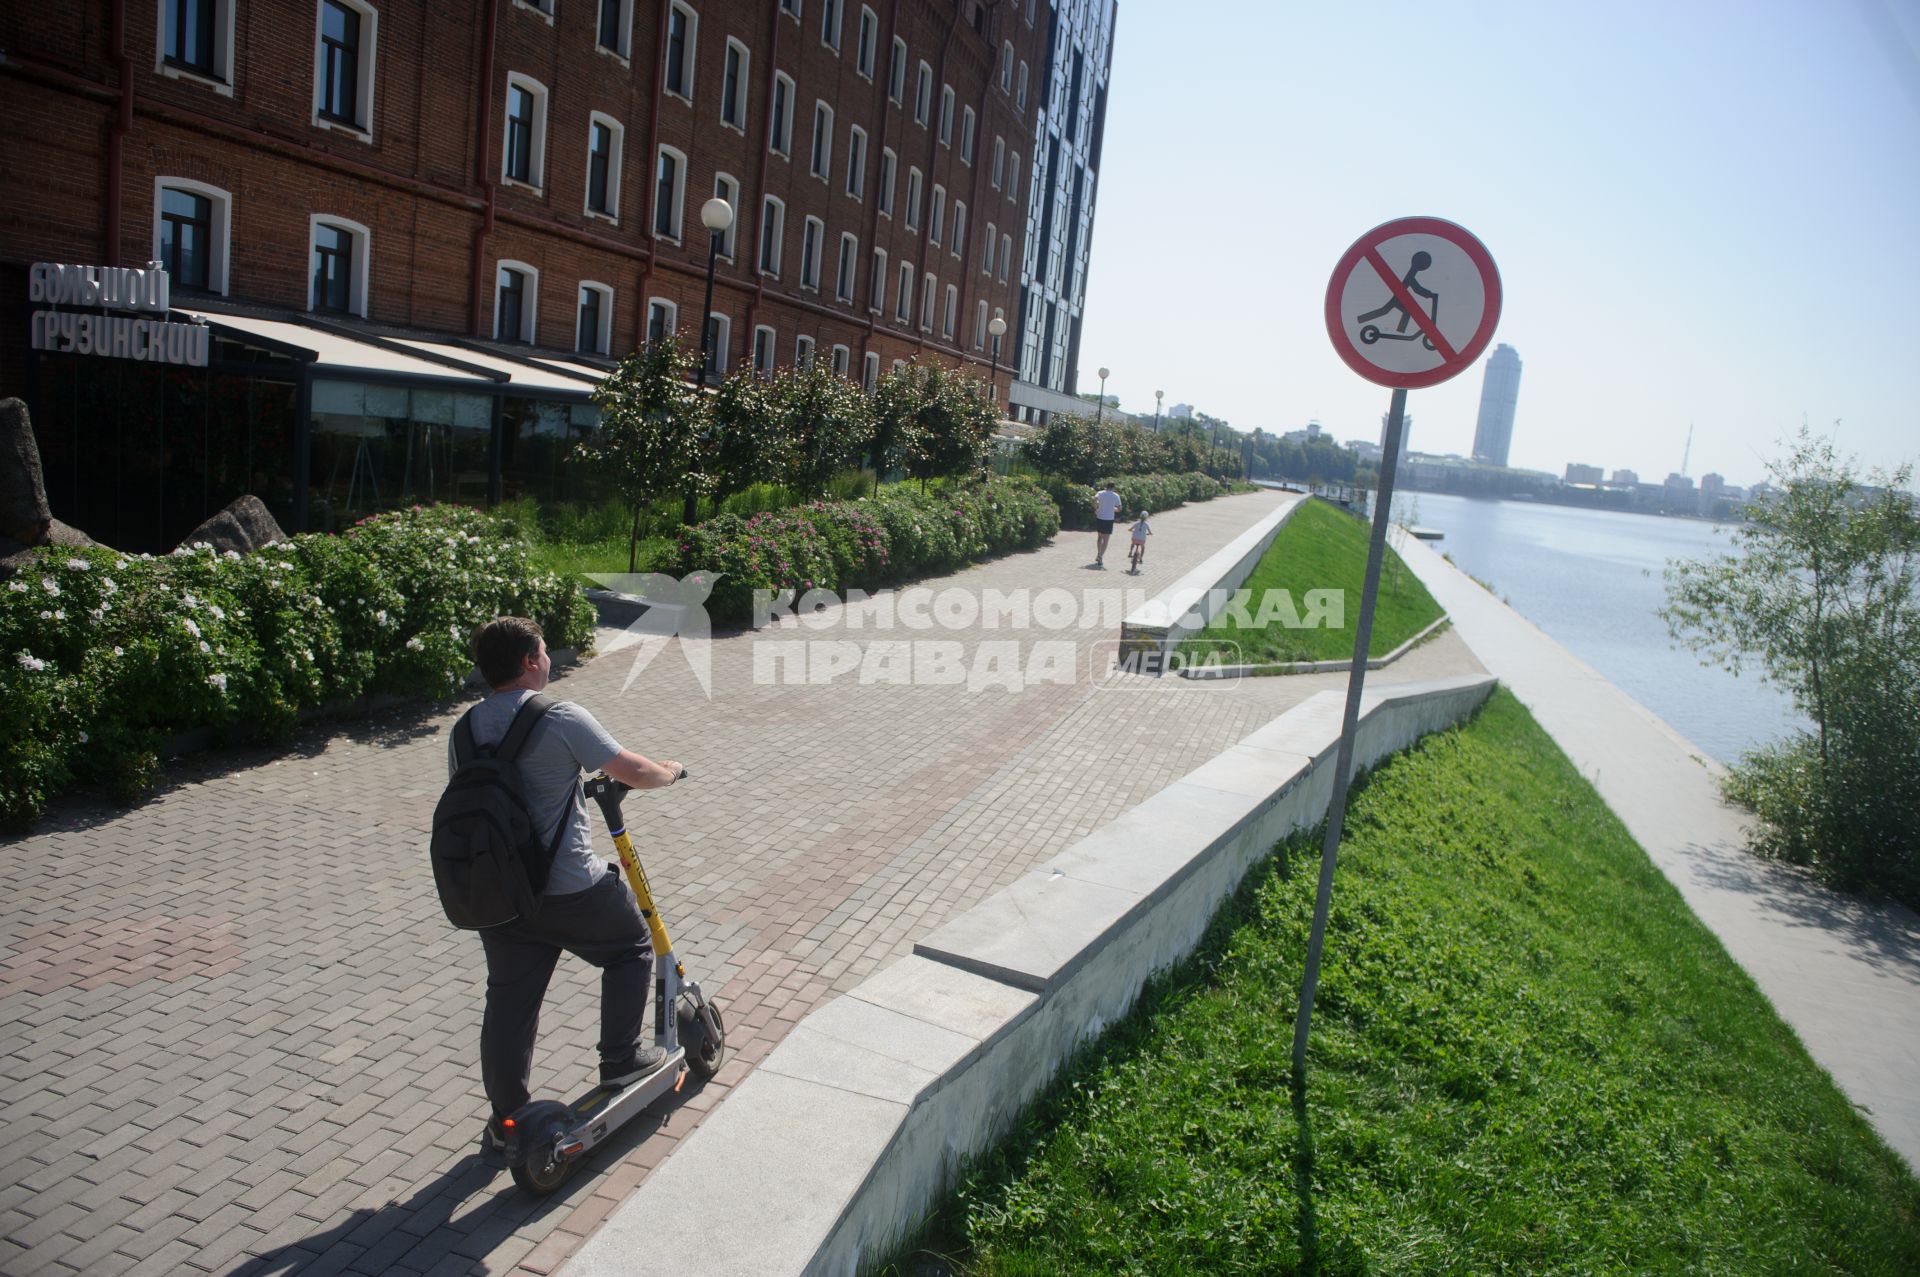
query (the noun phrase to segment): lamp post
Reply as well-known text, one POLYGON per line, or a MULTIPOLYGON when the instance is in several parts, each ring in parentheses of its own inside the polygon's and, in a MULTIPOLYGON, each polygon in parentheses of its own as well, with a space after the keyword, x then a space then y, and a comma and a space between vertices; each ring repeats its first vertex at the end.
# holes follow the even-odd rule
POLYGON ((1156 408, 1154 422, 1154 430, 1157 435, 1160 429, 1161 411, 1161 404, 1164 394, 1162 390, 1156 389, 1154 393, 1156 401, 1156 408))
POLYGON ((1101 366, 1097 371, 1101 381, 1100 397, 1097 407, 1096 424, 1103 423, 1105 394, 1104 389, 1105 383, 1110 374, 1110 369, 1101 366))
POLYGON ((707 383, 711 334, 711 310, 717 250, 722 236, 733 223, 734 212, 730 204, 719 196, 704 202, 701 212, 702 223, 710 231, 708 260, 706 270, 705 302, 702 313, 699 383, 704 389, 707 383))
MULTIPOLYGON (((704 203, 701 212, 702 223, 710 231, 704 306, 701 313, 701 339, 697 384, 706 388, 712 325, 711 316, 714 277, 718 246, 722 236, 732 224, 734 215, 731 205, 722 198, 714 197, 704 203)), ((690 525, 697 520, 697 495, 690 487, 685 493, 683 507, 683 522, 690 525)))
POLYGON ((997 363, 1001 339, 1007 330, 1007 325, 1000 308, 996 308, 993 317, 987 326, 991 339, 990 399, 997 405, 997 363))

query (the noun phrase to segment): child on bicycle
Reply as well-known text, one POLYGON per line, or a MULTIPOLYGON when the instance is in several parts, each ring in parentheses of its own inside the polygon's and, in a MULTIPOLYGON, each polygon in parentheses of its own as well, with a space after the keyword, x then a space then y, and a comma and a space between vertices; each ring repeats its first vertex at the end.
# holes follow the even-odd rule
POLYGON ((1151 535, 1149 523, 1149 513, 1143 510, 1136 521, 1131 527, 1131 542, 1129 554, 1130 573, 1137 574, 1143 561, 1147 537, 1151 535))

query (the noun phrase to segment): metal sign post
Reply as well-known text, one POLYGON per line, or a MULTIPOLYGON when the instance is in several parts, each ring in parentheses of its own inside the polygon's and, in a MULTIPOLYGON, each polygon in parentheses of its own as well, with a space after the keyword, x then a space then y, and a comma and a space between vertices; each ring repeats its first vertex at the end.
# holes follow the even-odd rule
POLYGON ((1327 291, 1325 313, 1330 337, 1343 360, 1364 378, 1393 388, 1373 513, 1368 554, 1309 943, 1291 1057, 1296 1085, 1304 1085, 1307 1045, 1349 787, 1379 579, 1385 552, 1393 487, 1403 441, 1407 388, 1435 385, 1470 367, 1490 341, 1501 309, 1501 284, 1491 257, 1477 239, 1457 225, 1434 218, 1405 218, 1379 226, 1356 241, 1336 266, 1327 291))

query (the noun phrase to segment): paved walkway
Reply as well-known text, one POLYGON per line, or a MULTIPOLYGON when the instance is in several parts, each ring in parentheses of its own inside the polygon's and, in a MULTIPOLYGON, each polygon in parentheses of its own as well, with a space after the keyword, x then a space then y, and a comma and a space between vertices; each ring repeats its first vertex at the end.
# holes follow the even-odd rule
MULTIPOLYGON (((911 949, 912 941, 1319 690, 1344 686, 1344 674, 1220 683, 1100 676, 1015 690, 938 686, 755 683, 755 647, 771 640, 958 639, 969 664, 992 642, 1071 641, 1077 660, 1096 659, 1118 630, 1084 613, 1060 631, 873 631, 873 608, 834 615, 832 629, 734 635, 713 642, 711 700, 672 646, 626 691, 631 658, 616 651, 564 673, 554 691, 589 705, 627 746, 688 763, 693 780, 630 800, 628 814, 670 927, 692 973, 725 1002, 734 1059, 672 1111, 622 1130, 557 1197, 535 1204, 471 1156, 485 1108, 474 1065, 482 982, 478 941, 445 927, 424 866, 424 830, 444 779, 444 736, 457 710, 426 709, 305 737, 293 749, 196 759, 170 769, 171 787, 133 811, 64 801, 34 836, 0 845, 0 1056, 0 1270, 4 1273, 549 1273, 805 1013, 911 949)), ((928 584, 965 590, 1163 588, 1290 496, 1261 492, 1160 514, 1145 575, 1088 571, 1092 537, 1083 533, 928 584)), ((535 1066, 537 1091, 570 1096, 588 1085, 597 1026, 597 978, 570 960, 555 975, 535 1066)), ((1457 636, 1442 634, 1368 682, 1414 681, 1481 668, 1457 636)))
POLYGON ((1741 814, 1721 803, 1716 785, 1725 770, 1649 712, 1434 552, 1416 542, 1402 554, 1454 620, 1454 630, 1493 673, 1520 698, 1597 789, 1702 920, 1760 987, 1811 1054, 1911 1167, 1920 1168, 1920 918, 1899 906, 1877 907, 1825 889, 1802 874, 1744 852, 1741 814))

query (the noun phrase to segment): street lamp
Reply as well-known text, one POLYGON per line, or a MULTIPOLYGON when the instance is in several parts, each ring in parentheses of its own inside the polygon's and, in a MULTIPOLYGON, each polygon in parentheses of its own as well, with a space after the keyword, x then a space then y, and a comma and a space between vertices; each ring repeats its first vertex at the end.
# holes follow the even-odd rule
POLYGON ((1000 308, 996 308, 993 317, 987 327, 992 340, 991 351, 990 398, 997 404, 997 364, 1001 339, 1007 330, 1007 324, 1000 308))
POLYGON ((1101 381, 1100 397, 1097 408, 1096 425, 1103 421, 1105 396, 1104 389, 1106 381, 1110 374, 1110 369, 1101 366, 1097 371, 1101 381))
POLYGON ((710 231, 709 254, 706 272, 705 304, 702 313, 699 381, 702 388, 706 386, 712 323, 711 313, 715 267, 718 247, 722 236, 734 222, 733 207, 725 200, 716 196, 703 203, 701 214, 702 223, 710 231))
POLYGON ((1154 393, 1156 401, 1156 409, 1154 421, 1154 430, 1156 434, 1160 431, 1161 409, 1161 404, 1164 394, 1162 390, 1156 389, 1154 393))

